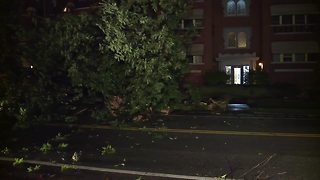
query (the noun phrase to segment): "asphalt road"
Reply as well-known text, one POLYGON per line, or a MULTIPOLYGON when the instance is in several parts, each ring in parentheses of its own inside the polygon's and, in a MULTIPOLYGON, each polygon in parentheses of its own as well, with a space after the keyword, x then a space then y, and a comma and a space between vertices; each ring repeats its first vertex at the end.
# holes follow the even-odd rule
MULTIPOLYGON (((44 128, 38 128, 28 132, 22 132, 15 138, 7 139, 2 145, 2 149, 4 144, 12 149, 11 157, 21 156, 23 147, 32 146, 36 147, 49 140, 54 147, 58 144, 52 139, 59 133, 67 137, 63 142, 70 144, 64 153, 53 151, 44 154, 34 150, 28 152, 26 159, 35 159, 43 161, 53 161, 63 163, 71 163, 85 166, 158 173, 208 177, 219 177, 225 175, 229 178, 252 179, 300 179, 315 180, 320 179, 320 136, 308 137, 302 135, 311 133, 319 136, 320 129, 319 120, 315 118, 297 117, 292 118, 287 117, 221 116, 173 116, 164 118, 159 118, 155 121, 142 125, 148 127, 162 127, 160 132, 137 128, 128 130, 124 129, 96 128, 72 128, 57 126, 52 126, 44 128), (101 148, 111 144, 116 150, 116 154, 101 155, 101 148), (82 151, 78 162, 72 162, 71 158, 73 153, 82 151), (272 132, 291 133, 295 136, 278 136, 272 132), (249 134, 253 132, 270 132, 272 135, 257 134, 249 134), (184 132, 166 131, 172 129, 182 129, 189 130, 184 132), (203 134, 192 130, 206 130, 203 134), (230 134, 218 133, 231 130, 230 134), (240 135, 236 132, 249 132, 240 135)), ((114 179, 134 179, 140 176, 124 177, 114 179)), ((4 170, 9 167, 3 164, 0 169, 4 170)), ((155 179, 153 176, 146 179, 155 179)), ((112 175, 107 176, 112 179, 112 175)))
POLYGON ((172 115, 168 117, 158 118, 157 117, 158 121, 154 122, 155 125, 158 126, 162 124, 168 128, 193 129, 223 130, 242 131, 276 132, 309 133, 320 133, 320 117, 316 116, 300 115, 274 114, 264 114, 260 115, 244 113, 242 114, 237 114, 215 115, 191 115, 187 116, 181 115, 172 115), (164 120, 160 122, 159 119, 164 120))

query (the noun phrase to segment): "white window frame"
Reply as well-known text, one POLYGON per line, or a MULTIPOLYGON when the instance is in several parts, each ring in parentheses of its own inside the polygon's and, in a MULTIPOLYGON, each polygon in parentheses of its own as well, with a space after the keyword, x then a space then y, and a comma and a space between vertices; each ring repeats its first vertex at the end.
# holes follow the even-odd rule
POLYGON ((285 14, 283 15, 277 15, 275 16, 279 16, 279 24, 274 24, 277 25, 307 25, 308 23, 308 21, 307 14, 285 14), (292 24, 283 24, 283 16, 284 16, 286 15, 290 15, 292 19, 292 24), (296 24, 296 16, 298 15, 303 15, 304 17, 304 19, 305 23, 303 24, 296 24))

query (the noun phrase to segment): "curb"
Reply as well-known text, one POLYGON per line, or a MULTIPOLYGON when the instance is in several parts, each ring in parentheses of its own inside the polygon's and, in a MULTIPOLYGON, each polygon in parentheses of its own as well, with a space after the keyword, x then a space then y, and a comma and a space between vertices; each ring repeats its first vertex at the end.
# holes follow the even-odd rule
POLYGON ((269 114, 264 113, 250 114, 239 114, 236 113, 232 114, 173 114, 165 115, 165 117, 182 117, 189 116, 202 118, 200 117, 208 117, 224 119, 254 119, 258 120, 269 119, 276 119, 295 120, 320 120, 320 118, 319 116, 307 115, 302 116, 298 115, 277 114, 269 113, 269 114))
MULTIPOLYGON (((45 161, 29 160, 24 160, 24 163, 31 164, 47 166, 54 167, 68 166, 72 166, 74 168, 81 170, 85 170, 98 172, 107 173, 123 174, 132 175, 142 176, 153 177, 167 178, 178 179, 199 180, 237 180, 235 179, 231 179, 215 177, 208 177, 194 176, 180 175, 172 174, 160 173, 148 172, 140 171, 124 170, 107 168, 78 165, 70 164, 58 163, 54 163, 45 161)), ((13 158, 0 157, 0 161, 13 162, 16 160, 13 158)))

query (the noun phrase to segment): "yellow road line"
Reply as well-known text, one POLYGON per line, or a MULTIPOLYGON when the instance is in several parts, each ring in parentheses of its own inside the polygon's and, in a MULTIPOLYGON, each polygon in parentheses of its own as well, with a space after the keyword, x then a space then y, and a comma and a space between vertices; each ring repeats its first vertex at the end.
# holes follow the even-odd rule
MULTIPOLYGON (((144 128, 126 127, 116 128, 118 127, 113 127, 105 125, 79 125, 71 124, 70 126, 82 128, 101 129, 115 130, 132 131, 138 131, 159 132, 180 133, 198 134, 223 135, 248 136, 259 136, 280 137, 288 137, 309 138, 320 138, 320 134, 298 133, 273 132, 268 132, 236 131, 226 131, 210 130, 188 129, 180 129, 158 128, 144 128)), ((61 124, 50 124, 53 126, 65 126, 67 125, 61 124)))

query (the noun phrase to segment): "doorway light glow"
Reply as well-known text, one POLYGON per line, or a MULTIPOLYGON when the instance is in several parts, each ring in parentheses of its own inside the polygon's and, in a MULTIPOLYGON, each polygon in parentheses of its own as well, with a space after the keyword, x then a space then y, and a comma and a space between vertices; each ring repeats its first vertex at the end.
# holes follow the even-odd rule
POLYGON ((264 67, 263 63, 260 62, 258 65, 259 66, 262 71, 264 67))

